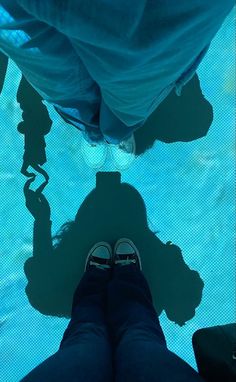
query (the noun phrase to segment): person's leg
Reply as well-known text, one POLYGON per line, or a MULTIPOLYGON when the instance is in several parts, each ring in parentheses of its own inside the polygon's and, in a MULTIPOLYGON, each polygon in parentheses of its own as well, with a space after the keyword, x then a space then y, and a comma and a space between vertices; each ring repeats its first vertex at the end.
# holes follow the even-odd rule
POLYGON ((178 382, 203 381, 198 373, 183 360, 167 349, 165 338, 157 315, 153 306, 151 292, 142 272, 137 269, 136 265, 132 264, 119 267, 115 267, 112 281, 108 285, 108 324, 114 352, 114 372, 116 376, 116 382, 139 382, 143 381, 178 382))
MULTIPOLYGON (((92 125, 81 121, 80 116, 79 109, 71 108, 65 108, 61 107, 58 105, 54 105, 54 108, 56 111, 66 123, 70 124, 74 126, 79 130, 81 131, 85 140, 91 144, 94 143, 99 143, 104 142, 104 138, 99 127, 96 125, 92 125)), ((98 118, 95 114, 94 119, 98 118)), ((80 107, 81 109, 81 104, 80 107)))
POLYGON ((131 127, 126 125, 119 119, 114 115, 106 104, 102 98, 101 102, 100 111, 100 127, 104 137, 107 143, 114 144, 118 144, 122 141, 126 140, 132 136, 133 132, 144 125, 145 121, 136 125, 131 127))
POLYGON ((18 4, 16 0, 2 0, 0 3, 0 51, 14 61, 24 75, 27 80, 47 102, 56 106, 58 112, 66 118, 66 120, 85 133, 84 137, 95 142, 103 141, 103 136, 99 127, 99 116, 101 97, 99 88, 90 76, 82 62, 71 44, 70 40, 56 29, 43 22, 39 21, 25 11, 18 4))
POLYGON ((29 373, 21 382, 40 382, 45 381, 49 382, 53 381, 80 382, 108 382, 112 381, 112 351, 108 332, 105 324, 106 294, 107 283, 110 279, 110 272, 94 268, 85 272, 74 294, 71 319, 60 344, 59 350, 53 355, 29 373))

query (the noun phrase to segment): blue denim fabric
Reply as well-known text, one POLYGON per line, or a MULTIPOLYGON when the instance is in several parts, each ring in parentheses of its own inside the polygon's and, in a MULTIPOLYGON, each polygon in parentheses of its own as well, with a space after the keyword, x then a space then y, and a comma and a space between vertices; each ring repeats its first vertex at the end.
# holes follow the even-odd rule
POLYGON ((78 122, 70 121, 86 132, 92 141, 105 139, 114 144, 131 135, 134 130, 143 124, 150 115, 170 92, 174 87, 179 95, 182 87, 191 79, 209 47, 211 41, 234 5, 234 0, 208 0, 184 1, 135 0, 135 6, 127 8, 127 1, 91 0, 88 7, 88 0, 0 0, 0 50, 13 59, 30 83, 42 96, 47 101, 58 107, 63 114, 76 118, 78 122))
POLYGON ((54 28, 45 23, 39 21, 34 17, 30 15, 19 6, 15 0, 0 0, 0 50, 13 60, 30 83, 47 102, 55 106, 70 119, 71 117, 74 125, 82 130, 89 141, 91 132, 91 141, 99 141, 103 140, 103 136, 99 128, 99 111, 101 100, 100 89, 90 76, 82 62, 73 48, 69 39, 54 28), (88 127, 86 131, 85 123, 88 127))
POLYGON ((75 292, 72 307, 72 317, 62 339, 58 352, 38 366, 24 378, 22 382, 60 381, 89 382, 147 382, 203 382, 202 378, 191 366, 167 348, 165 338, 157 315, 153 306, 151 292, 142 272, 137 269, 134 264, 114 269, 113 275, 110 270, 104 270, 92 268, 85 273, 75 292))

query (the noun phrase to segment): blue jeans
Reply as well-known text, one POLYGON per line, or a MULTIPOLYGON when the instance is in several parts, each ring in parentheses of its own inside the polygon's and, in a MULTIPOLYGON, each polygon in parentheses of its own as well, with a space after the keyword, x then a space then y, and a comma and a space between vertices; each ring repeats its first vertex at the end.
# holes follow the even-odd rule
POLYGON ((28 81, 42 97, 47 102, 53 105, 56 110, 65 121, 73 125, 82 132, 85 139, 89 142, 101 142, 105 139, 110 143, 116 144, 131 136, 133 131, 143 125, 145 121, 138 123, 130 128, 116 117, 104 103, 99 86, 91 77, 69 38, 52 26, 38 20, 23 9, 16 0, 0 0, 0 50, 8 57, 14 61, 28 81))
POLYGON ((61 381, 86 382, 155 382, 199 382, 203 381, 197 372, 183 360, 167 349, 165 338, 152 302, 151 292, 142 272, 137 269, 134 264, 112 270, 104 270, 92 268, 85 272, 74 294, 71 320, 64 334, 58 351, 28 374, 21 382, 61 381))
POLYGON ((47 102, 57 107, 63 117, 82 130, 87 141, 98 142, 104 140, 116 144, 132 135, 135 130, 142 126, 151 114, 173 89, 180 95, 182 87, 193 77, 199 65, 207 52, 211 42, 227 15, 234 6, 234 0, 216 1, 197 0, 193 2, 187 0, 166 2, 159 0, 153 6, 153 1, 137 0, 135 7, 127 7, 126 0, 118 0, 116 2, 92 0, 88 5, 86 0, 0 0, 0 50, 13 60, 29 82, 47 102))

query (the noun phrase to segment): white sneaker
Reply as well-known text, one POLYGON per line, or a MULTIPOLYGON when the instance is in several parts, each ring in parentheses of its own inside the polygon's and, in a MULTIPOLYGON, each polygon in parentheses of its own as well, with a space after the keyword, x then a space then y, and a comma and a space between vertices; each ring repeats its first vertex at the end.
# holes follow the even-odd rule
POLYGON ((81 147, 82 154, 85 161, 89 167, 94 169, 98 169, 102 167, 106 160, 108 150, 107 145, 103 142, 95 143, 91 143, 87 142, 84 138, 82 138, 81 147))
POLYGON ((132 133, 132 136, 126 140, 125 140, 121 142, 117 145, 111 144, 108 145, 111 151, 112 157, 117 169, 122 170, 127 169, 135 159, 135 154, 136 148, 134 135, 132 133))

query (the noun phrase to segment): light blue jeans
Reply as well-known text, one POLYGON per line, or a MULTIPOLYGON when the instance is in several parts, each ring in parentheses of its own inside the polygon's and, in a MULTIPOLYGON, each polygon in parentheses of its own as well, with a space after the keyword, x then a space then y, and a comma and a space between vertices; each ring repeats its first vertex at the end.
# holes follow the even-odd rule
POLYGON ((168 2, 144 0, 136 0, 135 7, 127 8, 127 0, 119 0, 115 2, 108 0, 99 1, 93 0, 88 4, 87 0, 0 0, 0 50, 13 60, 30 83, 47 102, 54 105, 63 118, 83 131, 88 141, 100 141, 105 140, 115 144, 130 136, 138 128, 143 125, 148 117, 174 88, 180 96, 182 87, 192 78, 209 47, 211 41, 234 4, 233 0, 219 1, 197 0, 193 2, 185 0, 180 3, 173 0, 168 2))

